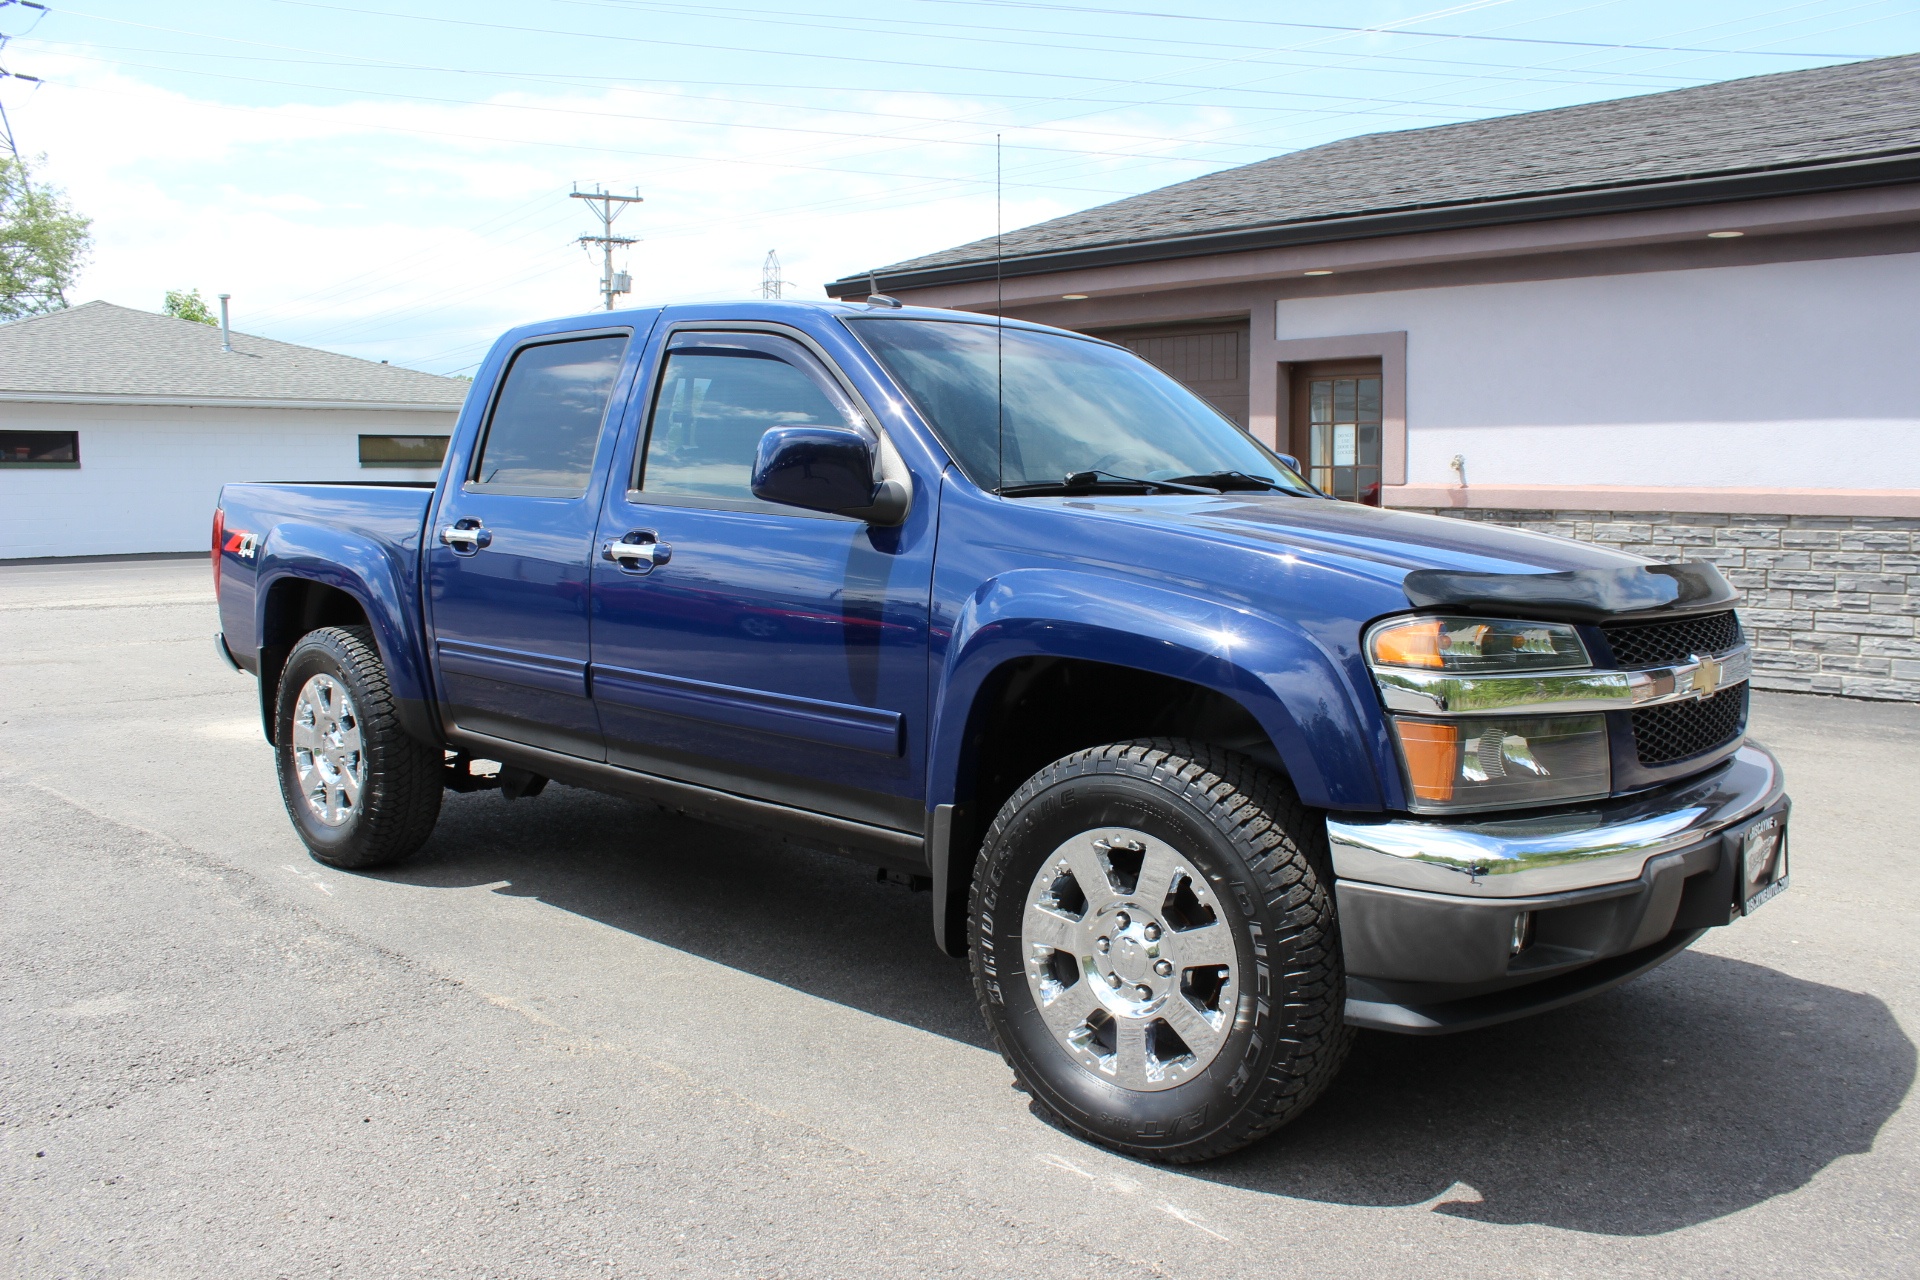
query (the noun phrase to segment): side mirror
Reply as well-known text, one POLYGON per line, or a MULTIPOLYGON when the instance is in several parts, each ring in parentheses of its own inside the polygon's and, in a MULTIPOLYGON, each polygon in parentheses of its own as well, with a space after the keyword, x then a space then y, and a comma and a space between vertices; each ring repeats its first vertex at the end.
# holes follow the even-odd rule
POLYGON ((1276 456, 1296 474, 1304 477, 1305 473, 1300 460, 1292 454, 1280 453, 1276 456))
POLYGON ((850 516, 878 525, 897 525, 907 512, 909 493, 906 486, 895 480, 875 482, 875 442, 864 432, 847 427, 805 425, 773 428, 762 435, 749 483, 752 493, 763 501, 850 516))

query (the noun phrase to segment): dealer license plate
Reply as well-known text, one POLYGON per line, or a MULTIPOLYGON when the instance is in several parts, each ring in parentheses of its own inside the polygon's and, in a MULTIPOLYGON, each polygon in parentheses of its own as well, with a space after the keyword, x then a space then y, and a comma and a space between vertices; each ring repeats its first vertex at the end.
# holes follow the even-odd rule
POLYGON ((1781 811, 1759 818, 1742 832, 1739 839, 1739 861, 1736 883, 1736 902, 1742 915, 1750 914, 1787 888, 1789 883, 1789 862, 1786 811, 1781 811))

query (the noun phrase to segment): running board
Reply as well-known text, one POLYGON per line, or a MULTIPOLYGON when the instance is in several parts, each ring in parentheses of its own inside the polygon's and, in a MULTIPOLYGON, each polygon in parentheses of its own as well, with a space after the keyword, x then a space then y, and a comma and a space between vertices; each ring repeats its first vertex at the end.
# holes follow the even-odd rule
POLYGON ((925 840, 921 833, 905 832, 696 784, 456 729, 448 733, 449 743, 475 757, 496 760, 573 786, 644 800, 726 825, 779 834, 903 871, 926 875, 925 840))

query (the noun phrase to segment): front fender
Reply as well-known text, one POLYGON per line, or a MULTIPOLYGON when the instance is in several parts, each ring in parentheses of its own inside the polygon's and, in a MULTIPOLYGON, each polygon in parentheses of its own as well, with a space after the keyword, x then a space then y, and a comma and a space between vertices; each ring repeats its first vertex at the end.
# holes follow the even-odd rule
POLYGON ((1383 807, 1378 778, 1366 745, 1370 740, 1339 664, 1304 631, 1281 619, 1133 580, 1117 591, 1113 578, 1071 570, 1038 568, 1007 571, 981 584, 958 612, 938 683, 930 763, 929 806, 954 802, 968 724, 975 703, 994 670, 1015 659, 1039 656, 1085 659, 1143 670, 1207 687, 1240 703, 1267 732, 1303 801, 1313 806, 1346 810, 1377 810, 1383 807))
MULTIPOLYGON (((435 746, 444 742, 432 699, 420 613, 414 593, 409 588, 418 551, 417 537, 397 545, 367 535, 308 522, 286 522, 273 526, 261 542, 255 602, 255 633, 263 655, 273 648, 288 649, 299 639, 274 619, 276 588, 292 580, 317 583, 340 591, 357 601, 367 620, 386 672, 402 728, 410 736, 435 746)), ((262 706, 271 740, 274 691, 269 688, 262 663, 262 706)))

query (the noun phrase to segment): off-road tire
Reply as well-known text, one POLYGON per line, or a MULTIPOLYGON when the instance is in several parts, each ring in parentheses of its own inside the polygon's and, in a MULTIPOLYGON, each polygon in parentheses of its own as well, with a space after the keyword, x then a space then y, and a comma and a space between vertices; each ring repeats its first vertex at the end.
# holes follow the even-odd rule
POLYGON ((1045 767, 1018 789, 997 814, 978 856, 970 905, 969 936, 976 995, 1001 1054, 1035 1102, 1068 1130, 1133 1156, 1176 1164, 1218 1157, 1261 1139, 1299 1115, 1333 1079, 1348 1053, 1353 1034, 1343 1021, 1345 985, 1326 835, 1283 778, 1239 753, 1183 739, 1120 742, 1082 751, 1045 767), (1027 893, 1043 863, 1068 839, 1099 827, 1136 828, 1176 848, 1205 878, 1234 934, 1241 980, 1233 1029, 1204 1070, 1158 1092, 1125 1088, 1073 1059, 1042 1021, 1027 977, 1021 932, 1027 893))
POLYGON ((419 850, 437 823, 444 783, 444 753, 414 739, 401 730, 387 673, 367 627, 326 627, 306 634, 294 647, 283 667, 276 697, 275 747, 277 772, 285 806, 298 834, 318 862, 345 869, 367 869, 396 863, 419 850), (366 759, 365 779, 355 811, 338 827, 318 821, 301 793, 293 755, 293 719, 300 690, 317 674, 330 675, 346 688, 356 711, 366 759))

